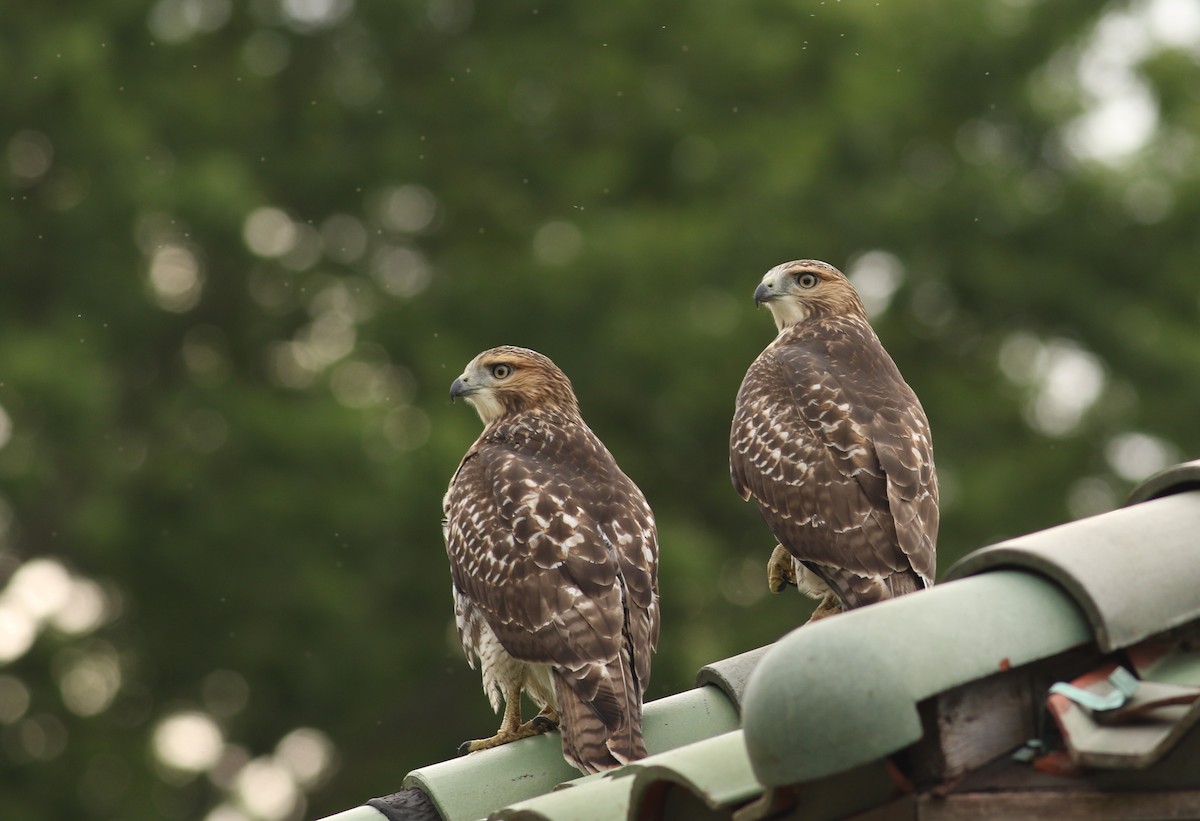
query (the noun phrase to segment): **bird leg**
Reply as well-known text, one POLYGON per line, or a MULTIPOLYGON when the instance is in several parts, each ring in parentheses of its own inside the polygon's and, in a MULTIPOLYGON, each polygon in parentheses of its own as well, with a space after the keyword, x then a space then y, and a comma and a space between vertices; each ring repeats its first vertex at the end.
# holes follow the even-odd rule
POLYGON ((842 605, 838 596, 832 592, 824 596, 821 602, 812 614, 806 623, 811 623, 842 612, 842 605))
POLYGON ((779 593, 788 585, 796 586, 796 581, 792 555, 780 544, 776 544, 767 565, 768 584, 769 590, 773 593, 779 593))
POLYGON ((797 578, 796 565, 792 556, 781 544, 777 544, 768 562, 768 587, 772 593, 779 593, 788 585, 795 586, 807 595, 822 599, 806 623, 810 623, 841 612, 843 608, 840 598, 813 573, 802 568, 803 581, 797 578))
POLYGON ((558 715, 551 707, 547 707, 537 716, 522 725, 521 720, 520 690, 512 693, 505 693, 505 711, 500 727, 495 735, 489 738, 472 740, 464 742, 457 748, 460 754, 472 753, 542 734, 558 728, 558 715))

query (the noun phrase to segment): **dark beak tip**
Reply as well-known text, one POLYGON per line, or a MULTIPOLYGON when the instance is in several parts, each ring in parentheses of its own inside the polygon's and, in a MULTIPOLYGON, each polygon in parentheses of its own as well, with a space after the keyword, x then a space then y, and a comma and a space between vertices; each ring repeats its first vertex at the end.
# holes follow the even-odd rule
POLYGON ((769 299, 771 295, 769 290, 765 284, 760 284, 755 291, 754 295, 754 299, 756 307, 759 307, 769 299))

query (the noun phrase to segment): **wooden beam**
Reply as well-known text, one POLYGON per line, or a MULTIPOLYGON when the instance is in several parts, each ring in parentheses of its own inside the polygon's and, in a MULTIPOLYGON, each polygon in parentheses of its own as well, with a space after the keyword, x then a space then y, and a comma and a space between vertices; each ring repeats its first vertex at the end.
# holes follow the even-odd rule
POLYGON ((918 821, 1194 821, 1200 817, 1200 790, 1107 792, 1069 790, 1065 791, 1041 791, 953 793, 943 797, 924 795, 919 799, 918 821))

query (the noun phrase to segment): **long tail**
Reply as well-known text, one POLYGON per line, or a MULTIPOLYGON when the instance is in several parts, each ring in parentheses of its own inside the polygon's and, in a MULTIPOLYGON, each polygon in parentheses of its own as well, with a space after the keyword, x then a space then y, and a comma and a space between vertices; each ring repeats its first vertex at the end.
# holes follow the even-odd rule
POLYGON ((553 673, 562 734, 563 753, 566 760, 585 774, 612 768, 645 757, 646 751, 642 731, 642 706, 641 689, 627 660, 621 655, 606 664, 592 663, 577 669, 557 668, 553 673))

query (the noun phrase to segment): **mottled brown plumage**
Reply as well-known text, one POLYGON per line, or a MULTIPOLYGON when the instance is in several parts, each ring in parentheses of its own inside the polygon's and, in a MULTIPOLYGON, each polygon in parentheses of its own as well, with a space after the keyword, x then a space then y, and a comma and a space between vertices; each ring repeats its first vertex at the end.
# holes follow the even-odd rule
POLYGON ((790 582, 822 601, 814 619, 928 587, 933 582, 938 521, 938 489, 928 422, 920 403, 875 335, 855 289, 839 270, 819 260, 800 260, 779 265, 767 273, 755 294, 756 303, 767 305, 776 321, 778 336, 749 367, 738 394, 729 447, 732 482, 743 499, 754 497, 761 514, 779 542, 767 569, 773 591, 790 582))
POLYGON ((657 538, 653 515, 643 496, 583 420, 569 380, 546 356, 528 349, 505 346, 480 353, 453 384, 450 397, 463 397, 475 407, 486 426, 455 472, 444 500, 444 533, 451 567, 457 627, 468 661, 480 660, 484 687, 495 710, 505 702, 505 716, 497 735, 463 745, 472 752, 542 732, 559 723, 565 759, 585 773, 605 769, 645 756, 641 725, 642 697, 650 676, 651 656, 658 639, 657 538), (543 711, 538 719, 521 724, 520 693, 524 689, 543 711))

